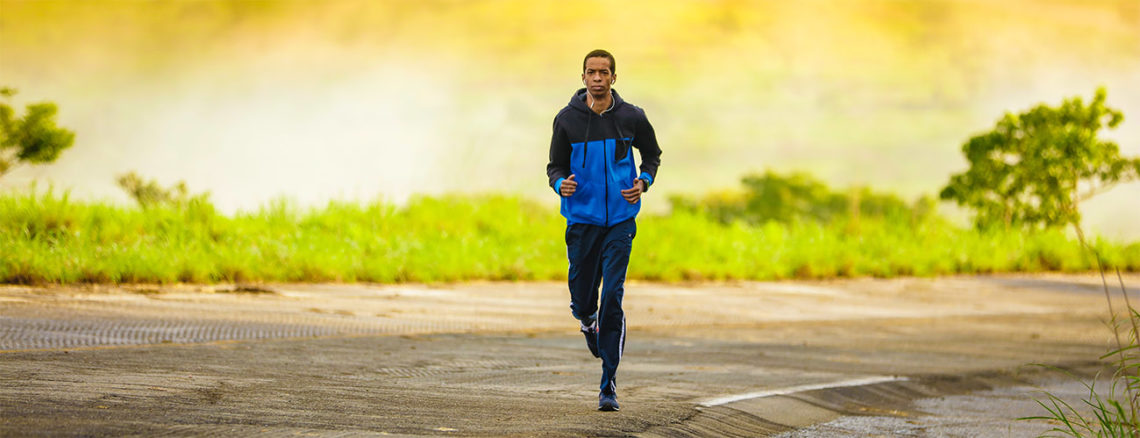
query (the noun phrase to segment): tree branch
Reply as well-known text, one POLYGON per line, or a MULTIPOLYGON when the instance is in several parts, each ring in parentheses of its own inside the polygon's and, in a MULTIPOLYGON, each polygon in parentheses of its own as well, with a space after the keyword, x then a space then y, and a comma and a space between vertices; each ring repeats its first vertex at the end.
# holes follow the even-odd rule
POLYGON ((9 162, 9 165, 5 167, 0 167, 0 177, 2 177, 10 172, 14 169, 18 168, 23 163, 20 161, 9 162))
POLYGON ((1091 188, 1086 192, 1078 196, 1079 201, 1083 202, 1099 194, 1104 192, 1113 187, 1116 183, 1115 182, 1109 184, 1098 187, 1091 188))

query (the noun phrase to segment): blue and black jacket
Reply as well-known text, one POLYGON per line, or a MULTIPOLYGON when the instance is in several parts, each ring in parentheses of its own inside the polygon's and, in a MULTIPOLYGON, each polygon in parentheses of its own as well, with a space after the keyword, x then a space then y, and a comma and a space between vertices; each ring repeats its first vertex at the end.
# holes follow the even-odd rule
POLYGON ((660 161, 661 150, 658 146, 654 130, 640 107, 624 102, 617 92, 612 90, 612 106, 600 115, 591 110, 586 103, 586 89, 582 88, 575 93, 566 107, 562 109, 554 119, 547 172, 550 186, 558 193, 563 180, 574 174, 577 187, 573 195, 561 198, 561 213, 570 224, 581 223, 605 226, 611 226, 636 216, 640 208, 640 202, 631 205, 621 195, 621 191, 632 187, 635 179, 644 179, 646 191, 653 184, 660 161), (641 157, 640 174, 632 155, 632 148, 638 148, 641 157))

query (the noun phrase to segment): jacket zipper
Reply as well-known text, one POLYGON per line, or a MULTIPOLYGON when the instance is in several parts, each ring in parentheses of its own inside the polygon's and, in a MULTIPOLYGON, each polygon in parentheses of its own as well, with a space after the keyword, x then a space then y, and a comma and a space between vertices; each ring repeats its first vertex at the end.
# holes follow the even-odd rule
MULTIPOLYGON (((609 180, 608 163, 607 154, 605 154, 604 145, 605 147, 605 140, 603 137, 603 155, 602 153, 604 168, 604 188, 605 190, 603 199, 605 204, 605 226, 609 227, 610 225, 609 221, 608 206, 608 178, 609 180)), ((604 118, 604 116, 600 115, 598 116, 604 118)), ((616 149, 616 142, 615 147, 616 149)))
POLYGON ((590 123, 592 119, 592 110, 590 115, 588 114, 585 137, 583 143, 583 158, 582 167, 585 168, 587 162, 586 158, 588 150, 589 135, 590 123))

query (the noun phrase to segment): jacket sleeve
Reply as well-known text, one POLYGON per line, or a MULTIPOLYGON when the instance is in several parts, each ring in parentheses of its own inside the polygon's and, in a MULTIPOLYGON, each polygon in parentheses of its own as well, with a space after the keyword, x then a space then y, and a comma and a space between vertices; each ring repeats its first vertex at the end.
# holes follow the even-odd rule
POLYGON ((638 148, 641 159, 639 178, 647 180, 646 191, 655 181, 657 170, 660 164, 660 156, 662 152, 658 145, 654 129, 642 112, 637 128, 634 147, 638 148))
POLYGON ((548 184, 556 193, 560 193, 558 185, 560 185, 561 180, 570 176, 570 162, 571 150, 568 138, 559 125, 558 121, 558 117, 555 117, 552 136, 549 153, 549 159, 547 167, 548 184))

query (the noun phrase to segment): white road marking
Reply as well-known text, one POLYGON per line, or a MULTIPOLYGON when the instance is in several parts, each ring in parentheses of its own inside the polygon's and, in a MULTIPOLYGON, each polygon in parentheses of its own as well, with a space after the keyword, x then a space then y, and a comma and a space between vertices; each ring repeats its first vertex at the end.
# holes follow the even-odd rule
POLYGON ((784 388, 733 395, 721 397, 701 402, 700 405, 706 407, 712 407, 749 399, 759 398, 783 395, 815 390, 858 386, 895 381, 903 381, 908 380, 904 377, 878 376, 816 384, 803 385, 784 388))

